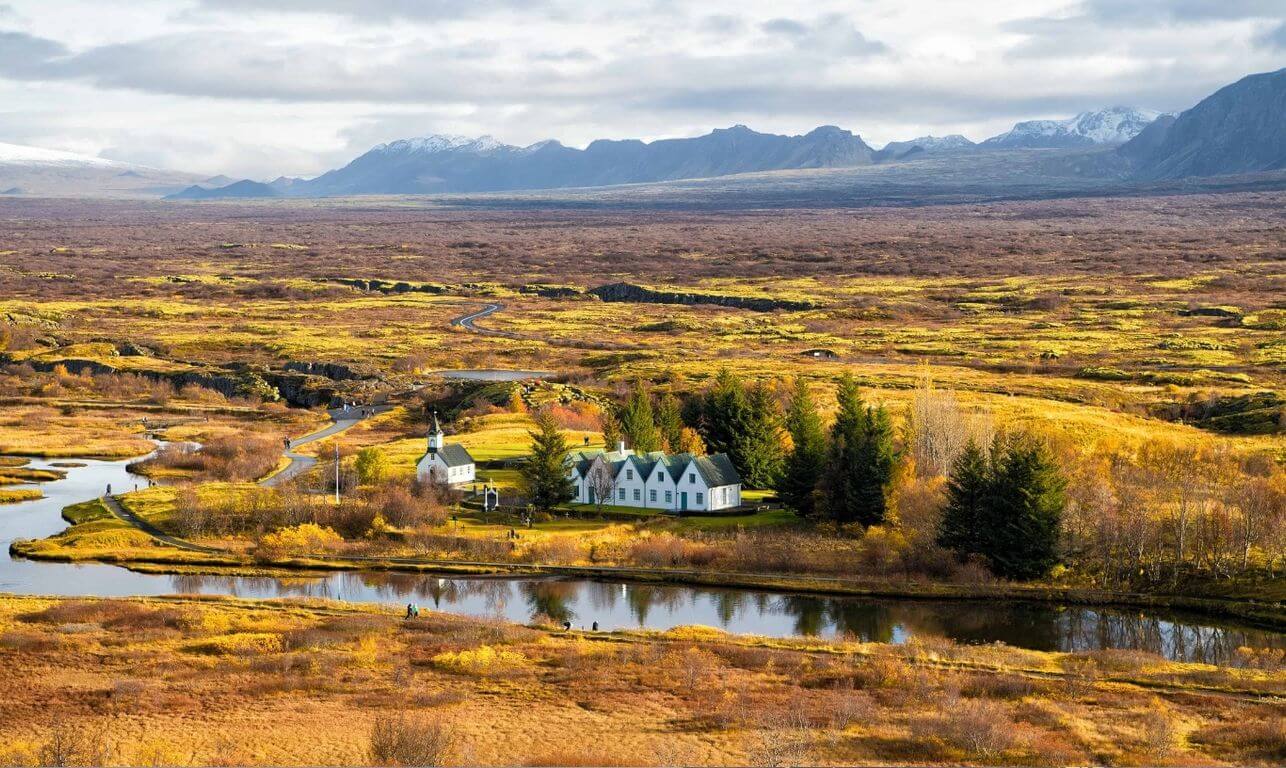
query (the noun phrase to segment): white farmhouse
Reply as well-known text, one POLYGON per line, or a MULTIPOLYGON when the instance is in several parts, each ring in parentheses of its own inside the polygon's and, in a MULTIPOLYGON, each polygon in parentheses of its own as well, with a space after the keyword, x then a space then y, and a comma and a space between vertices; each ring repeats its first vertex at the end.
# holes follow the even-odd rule
POLYGON ((424 482, 452 485, 474 482, 476 475, 476 466, 473 458, 466 448, 458 444, 444 444, 444 434, 440 427, 436 413, 433 413, 432 430, 429 436, 427 452, 417 462, 417 479, 424 482))
POLYGON ((569 456, 569 477, 576 486, 576 503, 595 504, 601 496, 604 505, 643 507, 675 512, 692 511, 712 511, 740 506, 742 481, 727 455, 695 456, 688 454, 668 454, 659 451, 643 454, 627 449, 622 441, 615 451, 577 451, 569 456))

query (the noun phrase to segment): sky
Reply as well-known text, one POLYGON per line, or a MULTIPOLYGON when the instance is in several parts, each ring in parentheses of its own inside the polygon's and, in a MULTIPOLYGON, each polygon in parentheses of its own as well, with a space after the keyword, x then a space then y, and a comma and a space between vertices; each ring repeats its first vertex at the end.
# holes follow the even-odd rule
POLYGON ((764 132, 799 134, 826 123, 848 128, 876 147, 893 140, 958 132, 978 141, 1026 119, 1068 117, 1078 112, 1117 104, 1177 112, 1244 75, 1286 67, 1286 0, 817 0, 799 3, 758 0, 0 0, 0 142, 34 145, 173 170, 267 179, 283 174, 309 176, 343 164, 380 142, 431 134, 488 135, 519 146, 551 138, 576 147, 598 138, 662 138, 691 136, 739 123, 764 132))

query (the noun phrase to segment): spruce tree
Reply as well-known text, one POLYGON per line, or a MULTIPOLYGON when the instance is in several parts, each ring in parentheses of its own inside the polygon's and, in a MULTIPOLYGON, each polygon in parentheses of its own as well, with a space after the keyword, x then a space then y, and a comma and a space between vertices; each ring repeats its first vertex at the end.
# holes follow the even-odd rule
POLYGON ((864 405, 856 383, 848 374, 841 377, 837 393, 839 412, 832 430, 831 448, 823 483, 824 501, 828 516, 840 523, 857 523, 867 526, 883 523, 887 513, 886 489, 892 478, 895 461, 891 420, 883 407, 872 407, 864 405))
POLYGON ((786 415, 786 427, 792 439, 793 447, 787 457, 777 489, 779 496, 800 515, 811 518, 816 512, 816 492, 824 470, 827 458, 827 442, 823 424, 804 377, 800 376, 796 379, 786 415))
POLYGON ((992 504, 985 518, 984 528, 991 534, 986 553, 996 574, 1009 579, 1026 580, 1045 577, 1058 562, 1058 539, 1062 512, 1066 505, 1066 483, 1046 445, 1030 436, 1010 442, 995 470, 992 504))
POLYGON ((651 395, 643 381, 639 380, 635 384, 627 401, 619 413, 620 431, 632 449, 644 453, 659 450, 661 446, 661 435, 657 428, 651 401, 651 395))
POLYGON ((965 555, 974 554, 985 558, 991 571, 1004 578, 1024 580, 1045 577, 1058 561, 1058 538, 1062 512, 1066 504, 1066 483, 1044 443, 1028 435, 1010 438, 997 438, 992 447, 989 460, 977 445, 971 442, 954 464, 948 486, 948 503, 938 530, 938 544, 965 555))
POLYGON ((667 393, 660 400, 656 413, 656 424, 661 436, 663 450, 673 453, 683 452, 684 440, 683 431, 685 426, 683 421, 680 402, 673 394, 667 393))
POLYGON ((713 453, 727 453, 740 471, 744 468, 737 461, 735 444, 737 435, 744 429, 748 416, 749 407, 745 390, 739 378, 726 369, 720 369, 713 387, 704 397, 699 430, 707 449, 713 453))
POLYGON ((779 406, 771 390, 762 383, 750 389, 747 396, 747 407, 744 420, 734 437, 731 458, 741 473, 743 482, 751 488, 774 488, 780 477, 784 460, 782 440, 782 417, 779 406))
POLYGON ((940 546, 963 553, 980 553, 979 534, 983 511, 988 503, 988 497, 991 491, 991 468, 987 454, 972 438, 955 460, 950 471, 947 487, 947 503, 938 527, 937 541, 940 546))
POLYGON ((564 434, 552 414, 547 411, 539 411, 534 417, 536 429, 529 432, 532 442, 531 451, 527 461, 520 469, 522 488, 530 503, 540 510, 548 511, 575 498, 575 488, 567 474, 566 457, 569 449, 564 434))

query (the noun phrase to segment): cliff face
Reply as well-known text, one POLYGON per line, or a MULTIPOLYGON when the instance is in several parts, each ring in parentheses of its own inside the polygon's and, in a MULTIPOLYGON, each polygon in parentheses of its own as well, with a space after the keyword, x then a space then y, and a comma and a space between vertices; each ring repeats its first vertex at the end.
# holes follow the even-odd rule
POLYGON ((696 305, 705 304, 761 311, 785 310, 796 311, 811 309, 816 306, 813 302, 686 292, 658 291, 633 284, 625 283, 615 283, 591 289, 588 293, 608 302, 627 302, 696 305))

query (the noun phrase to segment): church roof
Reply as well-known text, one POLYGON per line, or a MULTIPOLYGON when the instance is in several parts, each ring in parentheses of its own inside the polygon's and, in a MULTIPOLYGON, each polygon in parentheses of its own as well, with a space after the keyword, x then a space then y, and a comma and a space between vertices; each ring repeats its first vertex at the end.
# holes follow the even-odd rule
POLYGON ((473 458, 466 448, 460 444, 447 444, 435 451, 429 451, 441 457, 446 466, 451 467, 458 467, 470 465, 475 463, 473 458))

